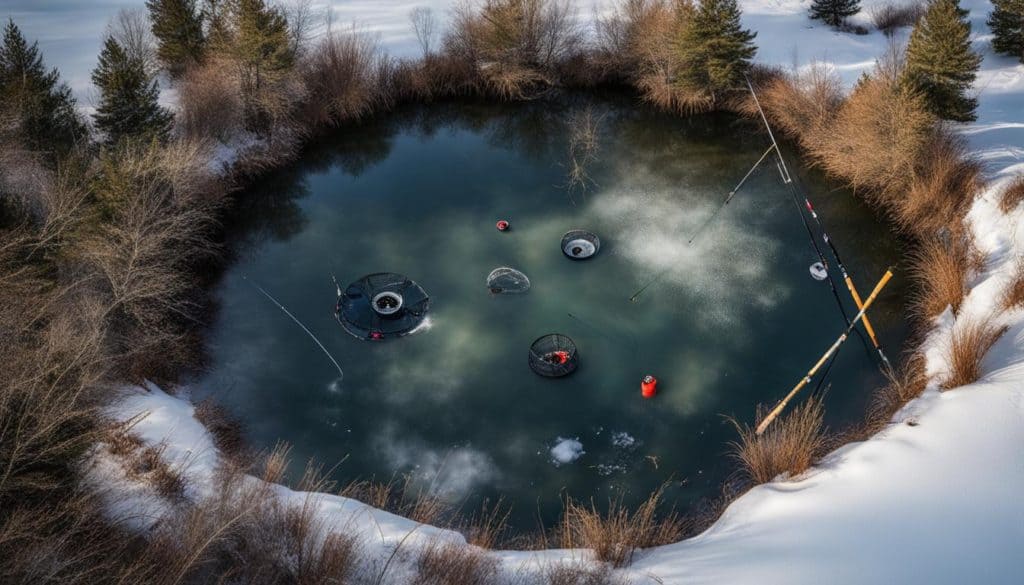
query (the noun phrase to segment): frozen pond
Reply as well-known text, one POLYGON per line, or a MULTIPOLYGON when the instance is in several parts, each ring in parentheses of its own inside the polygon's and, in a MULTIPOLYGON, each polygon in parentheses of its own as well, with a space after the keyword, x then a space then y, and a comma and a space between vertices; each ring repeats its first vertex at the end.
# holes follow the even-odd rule
MULTIPOLYGON (((499 497, 513 507, 512 525, 524 529, 555 523, 563 494, 602 501, 615 494, 641 499, 664 482, 671 482, 670 499, 681 509, 714 494, 734 467, 724 454, 735 433, 722 414, 751 421, 756 403, 773 403, 785 394, 845 326, 827 284, 811 278, 808 268, 816 259, 789 193, 772 165, 765 165, 690 246, 686 243, 768 145, 760 127, 724 116, 681 120, 652 112, 621 96, 597 97, 573 96, 518 105, 445 104, 404 110, 353 128, 310 148, 299 164, 259 180, 240 200, 229 243, 237 257, 216 287, 220 306, 209 333, 210 369, 194 383, 199 397, 211 394, 245 422, 252 444, 270 449, 278 439, 293 444, 296 461, 315 456, 342 482, 412 473, 416 484, 470 510, 499 497), (334 320, 335 274, 341 286, 373 272, 401 272, 416 281, 431 297, 428 325, 409 337, 378 342, 355 339, 334 320), (588 193, 571 196, 566 191, 567 120, 587 108, 600 120, 598 159, 589 170, 595 184, 588 193), (552 331, 569 335, 579 348, 579 370, 557 380, 538 377, 527 365, 528 347, 535 338, 552 331), (603 240, 599 254, 586 262, 569 261, 560 250, 561 235, 574 227, 592 230, 603 240), (491 295, 484 284, 488 273, 505 265, 525 272, 533 286, 525 295, 491 295), (253 286, 262 286, 319 338, 344 370, 344 378, 304 331, 253 286), (641 399, 640 380, 648 373, 660 379, 657 398, 641 399), (636 289, 667 270, 635 303, 629 300, 636 289), (513 229, 503 234, 494 227, 498 219, 509 219, 513 229)), ((859 200, 807 170, 793 169, 826 223, 864 295, 899 254, 898 243, 859 200)), ((838 426, 861 417, 869 390, 882 381, 873 352, 855 335, 838 356, 826 396, 829 425, 838 426)), ((906 333, 902 315, 903 282, 898 276, 870 314, 890 354, 897 355, 906 333)))

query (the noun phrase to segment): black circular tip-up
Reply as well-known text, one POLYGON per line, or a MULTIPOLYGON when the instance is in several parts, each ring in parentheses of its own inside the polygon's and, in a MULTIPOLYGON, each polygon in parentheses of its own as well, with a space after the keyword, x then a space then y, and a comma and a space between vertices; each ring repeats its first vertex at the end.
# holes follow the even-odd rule
POLYGON ((376 273, 365 276, 349 285, 338 300, 335 316, 347 332, 360 339, 378 340, 406 335, 416 329, 425 319, 430 303, 429 297, 417 283, 402 275, 393 273, 376 273))

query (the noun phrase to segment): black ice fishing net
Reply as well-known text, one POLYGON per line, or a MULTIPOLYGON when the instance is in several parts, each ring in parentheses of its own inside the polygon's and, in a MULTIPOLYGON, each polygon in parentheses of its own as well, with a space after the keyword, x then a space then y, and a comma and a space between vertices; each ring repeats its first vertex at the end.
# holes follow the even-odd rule
POLYGON ((358 338, 375 340, 406 335, 418 327, 426 317, 430 302, 426 293, 418 284, 402 275, 393 273, 374 273, 366 276, 350 284, 338 300, 336 311, 337 318, 347 332, 358 338))
POLYGON ((575 260, 581 260, 589 258, 593 256, 599 251, 601 243, 599 237, 595 234, 586 230, 577 229, 564 233, 561 243, 561 248, 564 254, 568 257, 575 260))
POLYGON ((577 348, 572 339, 567 336, 555 333, 543 336, 534 341, 530 348, 529 357, 529 366, 537 374, 547 377, 559 377, 569 375, 578 368, 579 358, 577 348))
POLYGON ((527 292, 530 288, 531 284, 528 278, 524 273, 509 267, 503 267, 493 270, 488 276, 486 282, 486 286, 492 294, 514 294, 527 292))

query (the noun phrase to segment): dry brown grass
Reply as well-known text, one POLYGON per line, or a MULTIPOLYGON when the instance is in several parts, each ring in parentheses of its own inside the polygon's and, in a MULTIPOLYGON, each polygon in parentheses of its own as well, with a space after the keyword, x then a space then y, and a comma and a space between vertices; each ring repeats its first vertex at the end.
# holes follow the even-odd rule
POLYGON ((865 420, 864 428, 860 430, 860 438, 865 438, 885 428, 889 423, 895 413, 911 400, 919 396, 926 387, 927 379, 924 366, 924 356, 919 353, 914 353, 906 359, 902 365, 895 371, 885 371, 887 383, 873 392, 865 420))
POLYGON ((966 282, 970 259, 970 243, 965 238, 953 236, 945 241, 935 238, 921 242, 911 256, 911 276, 915 283, 915 291, 912 296, 912 306, 915 312, 925 319, 935 318, 950 306, 955 314, 958 311, 966 293, 966 282))
POLYGON ((571 564, 560 563, 550 565, 544 569, 544 584, 549 585, 628 585, 628 581, 614 572, 612 568, 606 565, 594 566, 590 564, 579 563, 571 564))
POLYGON ((1005 213, 1009 213, 1016 209, 1024 199, 1024 175, 1019 175, 1014 178, 1003 192, 1000 201, 1000 209, 1005 213))
POLYGON ((499 562, 480 549, 459 543, 445 542, 433 542, 424 548, 417 559, 417 573, 411 585, 487 585, 495 582, 498 577, 499 562))
POLYGON ((588 506, 566 498, 563 519, 556 531, 561 548, 588 548, 593 550, 597 559, 610 563, 615 567, 621 567, 629 564, 636 549, 673 543, 680 539, 686 528, 684 521, 674 511, 658 514, 664 492, 665 485, 654 492, 633 512, 627 509, 620 498, 610 499, 605 514, 598 510, 593 502, 588 506))
POLYGON ((919 237, 933 236, 949 226, 958 226, 979 187, 979 164, 969 156, 965 139, 946 128, 940 126, 932 132, 920 152, 917 167, 906 192, 901 194, 889 192, 886 197, 896 223, 906 232, 919 237))
POLYGON ((1001 306, 1007 310, 1016 309, 1024 307, 1024 258, 1018 258, 1015 266, 1013 278, 1011 283, 1004 292, 1001 298, 1001 306))
MULTIPOLYGON (((821 143, 826 137, 843 102, 843 91, 841 81, 838 76, 822 64, 815 64, 801 72, 772 78, 761 84, 759 94, 767 114, 782 131, 797 138, 805 149, 816 151, 824 147, 821 143)), ((756 111, 750 113, 756 115, 756 111)))
MULTIPOLYGON (((768 483, 781 475, 796 476, 807 470, 823 452, 826 442, 826 433, 823 422, 824 407, 820 397, 812 396, 768 427, 762 435, 756 435, 755 426, 748 426, 730 418, 739 433, 739 440, 730 444, 732 457, 740 464, 741 472, 754 484, 768 483)), ((764 415, 763 409, 759 408, 758 420, 764 415)))
POLYGON ((965 323, 959 322, 955 323, 950 340, 947 356, 950 371, 947 377, 941 382, 941 389, 947 390, 974 383, 980 379, 982 374, 981 367, 984 359, 989 350, 1004 332, 1006 328, 999 328, 989 322, 969 320, 965 323))
POLYGON ((195 405, 194 416, 212 436, 214 444, 220 452, 233 459, 240 461, 247 451, 243 428, 241 421, 229 413, 225 408, 214 401, 212 397, 204 400, 195 405))
POLYGON ((874 6, 869 9, 869 16, 876 29, 888 35, 894 34, 897 28, 913 27, 923 14, 927 6, 926 2, 915 0, 898 4, 894 3, 887 3, 874 6))

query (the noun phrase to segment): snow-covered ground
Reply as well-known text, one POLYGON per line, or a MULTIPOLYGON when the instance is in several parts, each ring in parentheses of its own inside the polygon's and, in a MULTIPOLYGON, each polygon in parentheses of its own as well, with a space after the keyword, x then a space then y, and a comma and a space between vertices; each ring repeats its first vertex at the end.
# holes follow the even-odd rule
MULTIPOLYGON (((844 447, 799 480, 759 486, 737 500, 711 529, 694 539, 640 553, 628 572, 636 583, 852 583, 1024 583, 1024 456, 1024 311, 1002 312, 998 301, 1024 251, 1024 234, 1017 233, 1024 209, 1003 216, 996 203, 1012 172, 1024 172, 1024 65, 991 52, 986 18, 991 4, 982 0, 960 0, 970 11, 978 50, 985 56, 976 86, 980 100, 979 121, 958 127, 984 165, 989 184, 973 206, 968 220, 988 261, 984 271, 973 278, 958 321, 946 313, 926 341, 927 369, 933 380, 924 394, 899 413, 889 428, 867 441, 844 447), (936 388, 946 367, 944 354, 952 331, 967 318, 989 318, 1009 328, 986 357, 982 381, 941 394, 936 388)), ((877 32, 861 36, 834 32, 805 16, 809 0, 741 0, 745 25, 758 32, 759 62, 793 67, 817 61, 830 64, 849 85, 885 50, 887 39, 877 32)), ((135 428, 146 441, 168 445, 164 456, 186 472, 200 498, 219 459, 207 433, 195 421, 188 403, 153 388, 136 390, 112 411, 119 419, 150 412, 135 428)), ((363 534, 372 556, 383 559, 412 531, 410 542, 438 535, 461 542, 461 536, 416 524, 343 498, 324 496, 319 505, 337 526, 363 534)), ((45 24, 57 33, 43 34, 33 11, 39 4, 16 0, 11 11, 30 37, 39 38, 50 63, 60 65, 79 92, 82 69, 77 63, 95 59, 99 29, 69 17, 45 24), (66 41, 53 36, 85 30, 93 47, 64 62, 51 56, 51 48, 66 41)), ((378 31, 385 46, 409 55, 415 46, 407 24, 411 7, 430 4, 443 17, 448 1, 360 0, 334 3, 338 22, 357 21, 362 28, 378 31)), ((587 557, 586 551, 547 551, 540 553, 495 552, 511 575, 517 568, 539 566, 538 558, 556 560, 587 557)), ((115 497, 120 512, 135 511, 150 519, 162 509, 135 492, 115 497)), ((386 582, 404 583, 409 558, 399 554, 386 582)), ((131 2, 90 3, 90 15, 131 2)), ((116 477, 119 470, 100 461, 96 474, 116 477)), ((306 496, 280 488, 282 498, 301 500, 306 496)), ((865 0, 861 23, 878 0, 865 0)), ((580 0, 581 12, 598 9, 580 0)))

